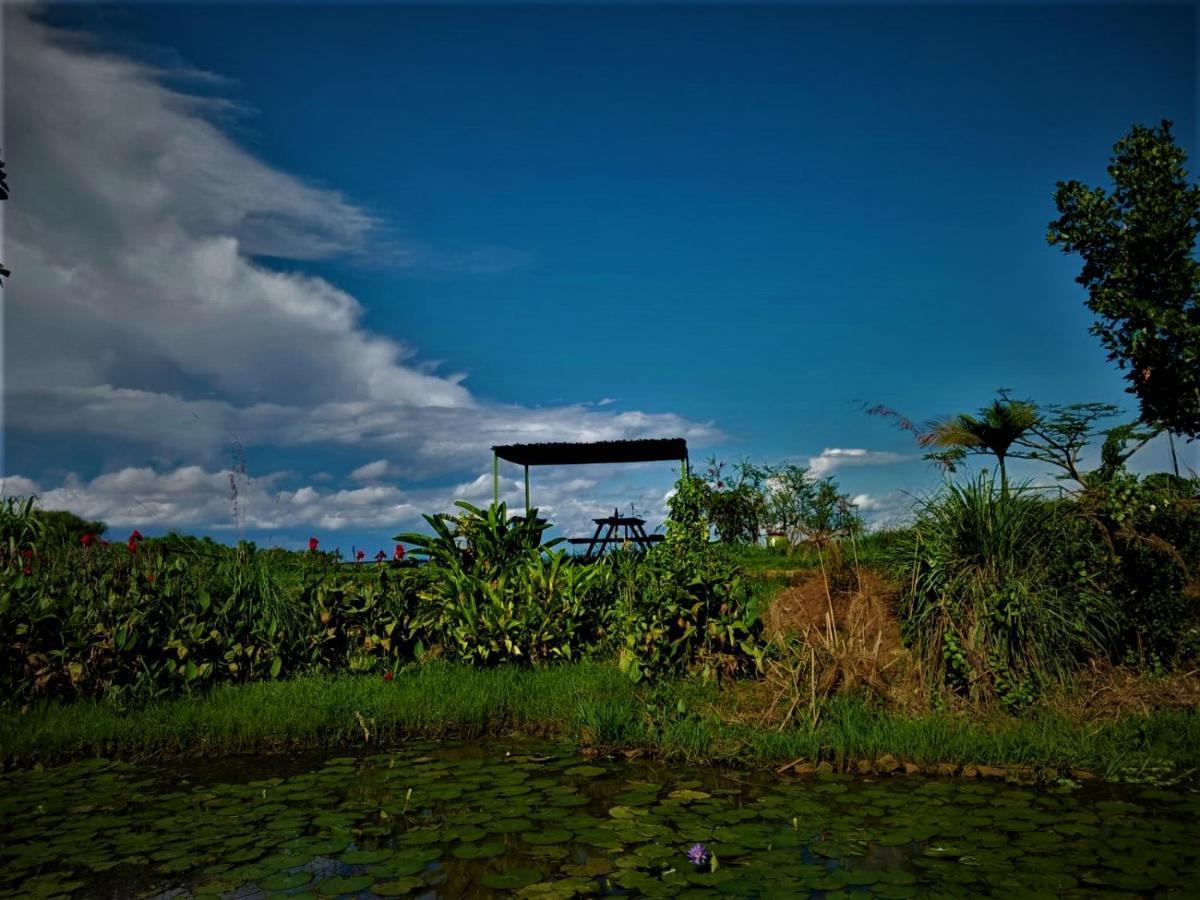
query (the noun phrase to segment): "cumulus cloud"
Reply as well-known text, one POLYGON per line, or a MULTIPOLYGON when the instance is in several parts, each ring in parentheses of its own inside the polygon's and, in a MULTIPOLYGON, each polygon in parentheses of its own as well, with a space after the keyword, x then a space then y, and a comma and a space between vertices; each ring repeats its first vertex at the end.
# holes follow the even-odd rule
POLYGON ((866 466, 887 465, 906 461, 911 458, 907 455, 888 451, 873 451, 861 448, 825 448, 819 456, 809 457, 808 468, 814 476, 821 477, 846 466, 866 466))
MULTIPOLYGON (((70 436, 82 445, 109 439, 173 461, 211 465, 234 436, 245 446, 355 445, 396 461, 388 476, 423 477, 475 467, 491 443, 527 440, 593 440, 678 434, 700 441, 718 435, 712 426, 671 415, 605 411, 585 404, 536 409, 482 402, 465 387, 462 374, 438 372, 401 341, 366 329, 360 302, 324 279, 279 268, 286 262, 374 251, 381 222, 336 191, 313 186, 264 164, 229 138, 213 118, 221 102, 187 95, 163 83, 163 72, 97 49, 87 38, 46 27, 29 8, 5 7, 8 160, 21 179, 8 206, 6 261, 16 274, 7 286, 6 429, 48 441, 70 436)), ((495 271, 515 261, 514 253, 494 246, 452 253, 415 245, 392 253, 415 263, 495 271)))
POLYGON ((292 488, 281 487, 289 473, 273 473, 253 478, 233 477, 229 471, 211 471, 198 466, 186 466, 162 473, 147 467, 129 467, 86 480, 70 474, 60 485, 42 488, 36 481, 18 476, 6 478, 4 488, 8 495, 38 493, 42 509, 67 509, 88 519, 99 519, 117 527, 192 528, 218 532, 239 529, 268 533, 301 527, 328 530, 386 528, 419 518, 419 509, 410 502, 406 492, 395 486, 367 486, 353 489, 325 490, 308 485, 292 488))

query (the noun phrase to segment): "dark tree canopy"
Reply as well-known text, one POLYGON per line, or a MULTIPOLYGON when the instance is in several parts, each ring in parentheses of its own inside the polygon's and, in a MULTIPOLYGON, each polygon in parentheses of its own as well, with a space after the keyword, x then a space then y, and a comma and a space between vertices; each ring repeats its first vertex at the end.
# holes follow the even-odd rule
POLYGON ((1108 172, 1113 184, 1112 193, 1074 181, 1058 182, 1054 199, 1061 217, 1049 224, 1048 242, 1081 256, 1085 265, 1076 280, 1088 290, 1087 305, 1097 317, 1091 329, 1124 372, 1129 391, 1138 397, 1144 422, 1195 438, 1200 436, 1200 276, 1200 265, 1193 256, 1200 228, 1200 188, 1189 182, 1184 151, 1174 141, 1169 120, 1156 127, 1136 126, 1116 144, 1108 172))
POLYGON ((107 530, 106 524, 101 521, 87 520, 74 513, 63 510, 36 510, 33 515, 41 522, 43 529, 43 540, 49 545, 78 547, 82 538, 87 533, 97 538, 107 530))

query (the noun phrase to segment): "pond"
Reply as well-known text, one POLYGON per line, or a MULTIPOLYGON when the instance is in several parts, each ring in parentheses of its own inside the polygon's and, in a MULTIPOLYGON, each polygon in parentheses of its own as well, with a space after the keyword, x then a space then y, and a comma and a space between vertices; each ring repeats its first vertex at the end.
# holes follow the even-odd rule
POLYGON ((1034 897, 1186 895, 1200 882, 1200 794, 1190 788, 1088 785, 1047 789, 1000 783, 898 776, 873 779, 833 775, 787 778, 722 769, 582 759, 568 745, 539 743, 413 744, 380 753, 259 757, 138 765, 97 760, 0 775, 0 897, 177 897, 443 897, 620 895, 710 897, 973 896, 1034 897))

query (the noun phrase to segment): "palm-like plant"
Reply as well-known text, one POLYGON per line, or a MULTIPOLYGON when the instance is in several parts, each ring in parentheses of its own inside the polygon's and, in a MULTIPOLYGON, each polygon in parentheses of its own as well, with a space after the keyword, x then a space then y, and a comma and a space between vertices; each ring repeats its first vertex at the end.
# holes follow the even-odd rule
POLYGON ((1011 446, 1039 422, 1037 406, 1030 402, 1009 399, 1006 392, 1000 391, 1000 397, 974 415, 963 413, 929 423, 917 439, 921 446, 939 448, 929 456, 952 468, 954 463, 967 453, 991 453, 997 457, 1003 494, 1009 492, 1005 461, 1011 446))

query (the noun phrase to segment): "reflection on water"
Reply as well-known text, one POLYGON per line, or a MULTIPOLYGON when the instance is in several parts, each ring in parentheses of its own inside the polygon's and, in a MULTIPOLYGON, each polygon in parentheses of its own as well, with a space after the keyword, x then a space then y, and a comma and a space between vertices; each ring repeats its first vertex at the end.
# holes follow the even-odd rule
POLYGON ((996 783, 899 777, 874 779, 840 776, 780 780, 768 774, 658 764, 583 760, 562 744, 413 744, 387 752, 354 756, 245 757, 144 766, 93 761, 0 776, 0 897, 215 896, 244 898, 353 896, 468 897, 502 895, 561 897, 612 894, 703 897, 990 896, 1005 897, 1194 896, 1200 877, 1200 795, 1193 789, 1088 787, 1052 790, 996 783))

